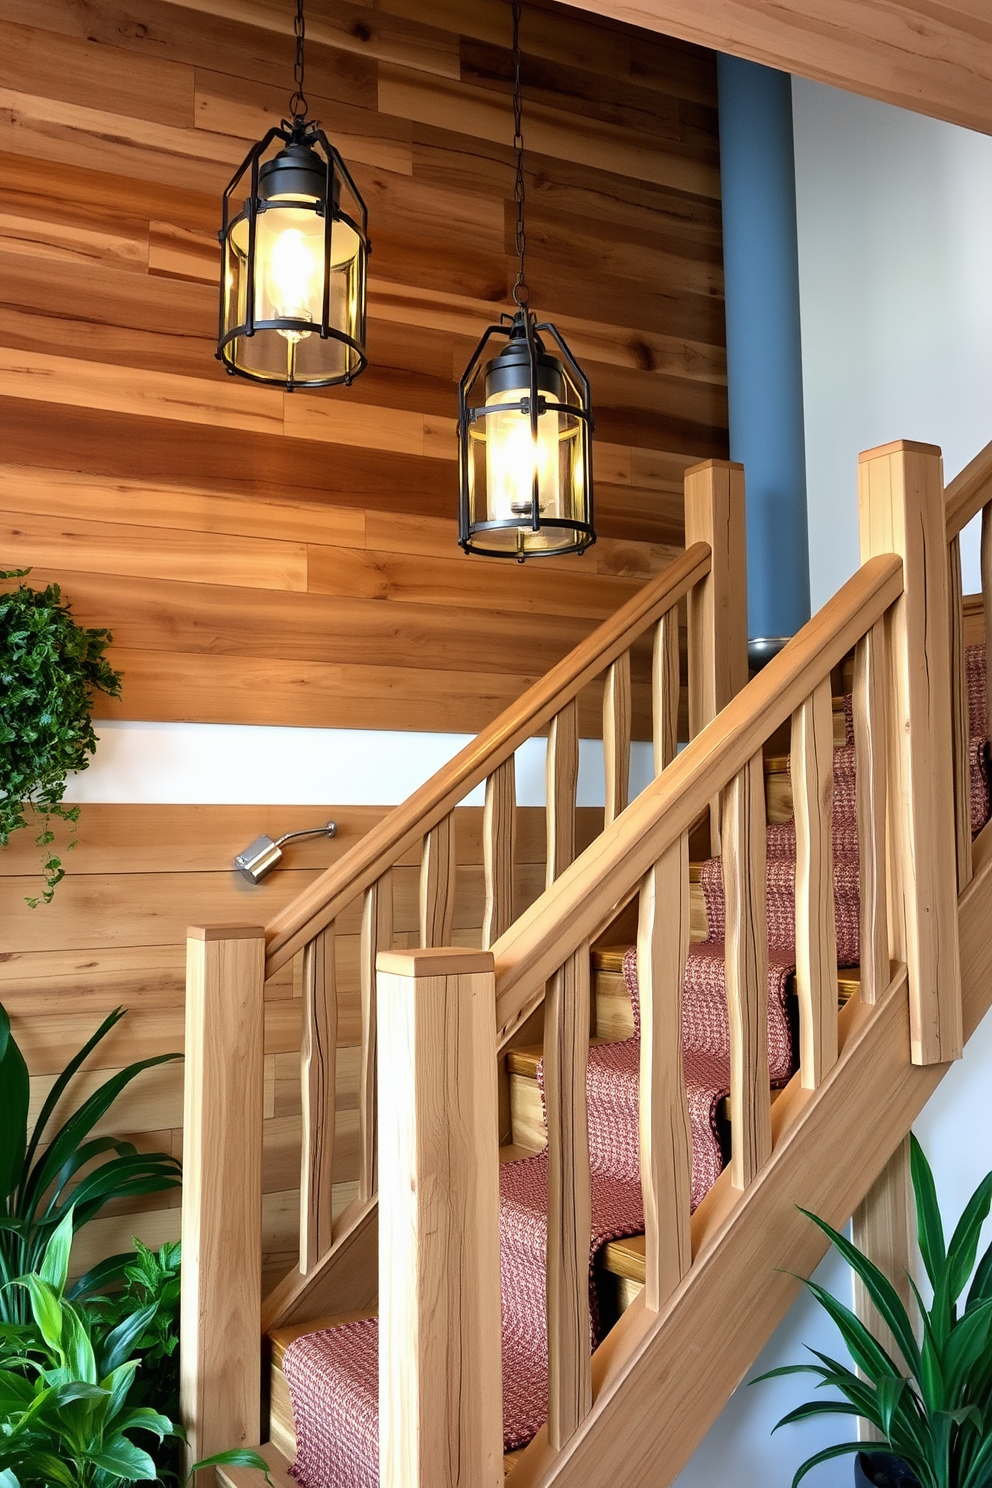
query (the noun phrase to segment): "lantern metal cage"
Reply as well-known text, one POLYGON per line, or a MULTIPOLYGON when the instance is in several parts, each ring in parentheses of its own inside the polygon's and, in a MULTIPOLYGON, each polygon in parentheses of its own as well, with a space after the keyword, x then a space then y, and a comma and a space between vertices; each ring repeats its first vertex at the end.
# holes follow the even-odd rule
POLYGON ((518 559, 581 553, 595 542, 591 448, 593 424, 588 381, 553 324, 540 323, 524 305, 487 328, 461 380, 459 404, 460 545, 467 553, 518 559), (506 344, 496 356, 487 353, 493 338, 505 338, 506 344), (548 350, 542 336, 553 342, 557 355, 548 350))
POLYGON ((273 128, 250 151, 225 192, 223 206, 220 318, 217 356, 232 374, 293 389, 349 384, 366 366, 366 316, 368 240, 366 207, 341 156, 317 124, 296 118, 273 128), (275 155, 268 153, 277 142, 282 146, 275 155))

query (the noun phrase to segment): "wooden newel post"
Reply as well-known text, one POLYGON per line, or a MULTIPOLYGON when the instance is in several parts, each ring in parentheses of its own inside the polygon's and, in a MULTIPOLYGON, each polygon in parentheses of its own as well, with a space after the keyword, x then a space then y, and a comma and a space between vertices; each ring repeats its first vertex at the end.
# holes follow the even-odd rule
POLYGON ((941 1063, 960 1057, 963 1046, 953 774, 953 719, 944 492, 940 450, 934 446, 898 441, 860 455, 859 498, 862 560, 894 551, 904 559, 904 591, 891 610, 888 622, 890 689, 887 709, 889 724, 888 856, 890 955, 908 964, 913 1062, 918 1064, 941 1063))
POLYGON ((382 1488, 498 1488, 503 1482, 498 1140, 494 963, 492 953, 455 949, 382 952, 378 958, 379 1220, 380 1292, 379 1303, 380 1479, 382 1488))
POLYGON ((260 1367, 264 938, 262 927, 192 927, 188 930, 184 1102, 181 1331, 181 1407, 192 1461, 228 1448, 257 1445, 260 1438, 260 1367))
MULTIPOLYGON (((744 467, 738 463, 711 459, 686 469, 684 481, 686 547, 701 541, 711 546, 712 562, 710 574, 690 590, 687 599, 689 732, 693 739, 748 682, 745 487, 744 467)), ((717 803, 711 805, 711 842, 714 855, 720 851, 717 803)))

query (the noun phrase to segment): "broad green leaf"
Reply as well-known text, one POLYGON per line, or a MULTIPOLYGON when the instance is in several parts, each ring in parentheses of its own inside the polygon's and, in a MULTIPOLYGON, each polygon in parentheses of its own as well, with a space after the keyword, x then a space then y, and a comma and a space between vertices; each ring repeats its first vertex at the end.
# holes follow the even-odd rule
POLYGON ((62 1307, 59 1299, 49 1286, 33 1273, 30 1273, 16 1283, 26 1289, 29 1295, 32 1314, 45 1342, 53 1349, 59 1349, 61 1344, 63 1319, 62 1307))
POLYGON ((109 1373, 129 1358, 137 1342, 157 1312, 158 1304, 153 1302, 126 1317, 108 1335, 104 1343, 103 1368, 104 1372, 109 1373))
POLYGON ((267 1464, 260 1454, 251 1449, 242 1448, 228 1450, 200 1460, 193 1464, 191 1473, 205 1467, 226 1465, 251 1467, 263 1471, 267 1483, 272 1484, 267 1464))
POLYGON ((956 1302, 970 1277, 975 1264, 981 1232, 992 1205, 992 1171, 985 1177, 968 1202, 948 1246, 947 1259, 949 1275, 949 1301, 956 1302))
POLYGON ((30 1092, 28 1071, 22 1055, 10 1031, 9 1019, 5 1009, 0 1004, 0 1044, 3 1050, 0 1060, 0 1202, 6 1201, 22 1180, 24 1169, 27 1138, 27 1120, 30 1092))
POLYGON ((798 1485, 809 1472, 822 1463, 846 1455, 851 1455, 864 1450, 864 1443, 858 1442, 837 1445, 826 1449, 807 1459, 797 1470, 792 1482, 792 1488, 798 1488, 798 1485))
POLYGON ((98 1383, 99 1376, 92 1343, 84 1322, 71 1303, 63 1303, 64 1320, 62 1345, 67 1365, 75 1378, 94 1385, 98 1383))
POLYGON ((39 1272, 40 1277, 60 1296, 64 1291, 67 1278, 73 1235, 73 1214, 71 1208, 65 1218, 52 1235, 48 1242, 39 1272))
POLYGON ((125 1014, 125 1008, 119 1007, 112 1012, 60 1073, 48 1095, 33 1129, 31 1140, 25 1159, 25 1170, 30 1166, 45 1129, 60 1101, 69 1083, 90 1053, 125 1014))
POLYGON ((101 1451, 92 1455, 91 1460, 94 1465, 116 1474, 127 1482, 139 1481, 149 1478, 156 1479, 157 1472, 154 1462, 147 1452, 136 1446, 121 1435, 116 1435, 105 1443, 101 1451))
POLYGON ((873 1381, 886 1375, 898 1375, 899 1371, 890 1357, 855 1314, 817 1283, 807 1280, 806 1286, 833 1319, 853 1360, 873 1381))
POLYGON ((167 1436, 171 1437, 177 1435, 171 1420, 162 1414, 148 1407, 138 1407, 127 1413, 126 1418, 119 1422, 116 1429, 123 1433, 138 1428, 145 1430, 157 1436, 160 1441, 167 1436))
POLYGON ((928 1278, 936 1293, 940 1285, 946 1256, 941 1217, 931 1168, 914 1133, 910 1133, 911 1175, 916 1203, 918 1243, 928 1278))
POLYGON ((914 1375, 919 1370, 919 1352, 914 1335, 911 1321, 893 1285, 877 1266, 843 1235, 810 1211, 800 1210, 829 1237, 833 1245, 856 1274, 860 1277, 877 1309, 892 1332, 909 1369, 914 1375))
POLYGON ((979 1263, 970 1289, 967 1304, 967 1310, 978 1305, 992 1297, 992 1244, 990 1244, 979 1263))
POLYGON ((109 1371, 101 1381, 101 1386, 110 1393, 105 1420, 108 1426, 116 1430, 124 1430, 124 1423, 117 1423, 116 1418, 123 1409, 135 1375, 140 1363, 139 1359, 130 1359, 109 1371))
POLYGON ((127 1266, 133 1257, 133 1252, 126 1252, 111 1256, 100 1262, 79 1278, 69 1287, 65 1295, 68 1301, 74 1301, 118 1282, 123 1276, 127 1266))

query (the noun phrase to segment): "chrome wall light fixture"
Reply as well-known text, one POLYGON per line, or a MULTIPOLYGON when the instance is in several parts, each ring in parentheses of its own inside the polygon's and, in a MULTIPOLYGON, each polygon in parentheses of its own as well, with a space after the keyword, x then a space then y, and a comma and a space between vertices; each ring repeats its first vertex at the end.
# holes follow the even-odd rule
POLYGON ((539 322, 530 308, 525 272, 526 249, 521 87, 520 2, 513 0, 514 119, 517 277, 512 290, 516 311, 487 328, 462 378, 459 403, 460 520, 459 543, 466 552, 525 561, 528 557, 581 553, 595 541, 591 453, 592 416, 589 383, 557 329, 549 322, 539 322), (493 357, 488 343, 502 337, 507 344, 493 357))
POLYGON ((366 207, 342 158, 316 121, 308 120, 304 83, 304 0, 296 0, 295 91, 290 101, 290 115, 252 147, 224 194, 220 240, 222 253, 218 357, 232 374, 293 389, 348 384, 366 367, 366 304, 369 245, 366 207))
POLYGON ((282 848, 285 843, 296 838, 317 836, 336 837, 338 828, 334 821, 330 821, 320 828, 300 830, 286 834, 275 840, 264 834, 256 839, 249 847, 235 857, 234 864, 239 873, 251 883, 258 884, 277 866, 283 857, 282 848))

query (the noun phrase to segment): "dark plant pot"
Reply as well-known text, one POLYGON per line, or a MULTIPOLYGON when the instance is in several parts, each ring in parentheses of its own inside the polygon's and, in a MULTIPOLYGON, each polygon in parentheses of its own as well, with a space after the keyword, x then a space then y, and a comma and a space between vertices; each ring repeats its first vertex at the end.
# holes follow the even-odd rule
POLYGON ((861 1453, 855 1458, 855 1488, 920 1488, 919 1481, 903 1460, 884 1452, 861 1453))

